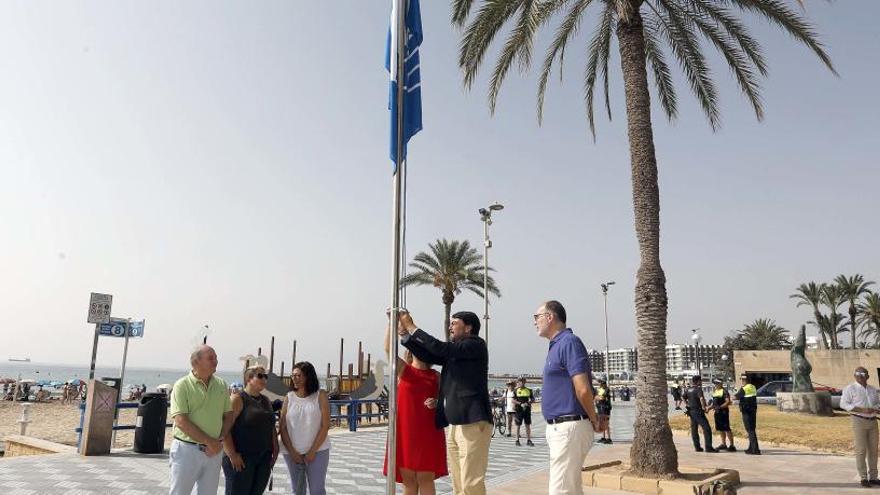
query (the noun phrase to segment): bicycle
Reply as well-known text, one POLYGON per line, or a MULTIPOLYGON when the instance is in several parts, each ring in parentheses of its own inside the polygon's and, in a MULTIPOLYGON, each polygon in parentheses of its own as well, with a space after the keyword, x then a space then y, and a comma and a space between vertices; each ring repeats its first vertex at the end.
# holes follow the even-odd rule
POLYGON ((494 438, 497 432, 501 437, 505 436, 507 429, 507 419, 504 404, 504 400, 494 400, 492 406, 492 412, 494 425, 491 436, 494 438))

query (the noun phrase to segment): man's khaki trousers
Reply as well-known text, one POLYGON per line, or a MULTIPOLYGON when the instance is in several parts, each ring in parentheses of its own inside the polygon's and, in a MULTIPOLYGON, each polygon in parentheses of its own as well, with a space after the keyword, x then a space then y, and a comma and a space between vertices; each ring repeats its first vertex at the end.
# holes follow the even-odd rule
POLYGON ((855 416, 851 417, 854 435, 854 446, 857 470, 861 480, 878 478, 878 424, 876 419, 865 419, 855 416))
POLYGON ((549 495, 583 495, 583 490, 581 472, 585 459, 594 442, 594 431, 589 420, 580 420, 554 424, 548 424, 545 431, 550 457, 549 484, 549 495))
POLYGON ((488 422, 483 421, 465 425, 450 425, 447 434, 447 449, 448 465, 452 478, 454 495, 486 495, 485 479, 488 462, 489 447, 492 430, 492 425, 488 422))

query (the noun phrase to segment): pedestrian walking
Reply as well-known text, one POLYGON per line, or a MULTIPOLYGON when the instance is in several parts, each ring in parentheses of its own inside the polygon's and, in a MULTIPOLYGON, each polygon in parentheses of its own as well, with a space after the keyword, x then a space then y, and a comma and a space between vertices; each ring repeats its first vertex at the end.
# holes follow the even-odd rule
POLYGON ((676 382, 671 389, 671 394, 674 404, 676 410, 681 410, 682 395, 680 386, 676 382))
POLYGON ((512 437, 512 431, 516 413, 516 396, 515 392, 516 388, 516 381, 511 381, 507 383, 507 389, 504 395, 505 403, 505 410, 507 422, 507 437, 512 437))
POLYGON ((612 444, 610 424, 610 418, 612 407, 612 400, 609 394, 609 388, 605 379, 600 379, 595 398, 596 408, 602 433, 602 436, 597 443, 612 444))

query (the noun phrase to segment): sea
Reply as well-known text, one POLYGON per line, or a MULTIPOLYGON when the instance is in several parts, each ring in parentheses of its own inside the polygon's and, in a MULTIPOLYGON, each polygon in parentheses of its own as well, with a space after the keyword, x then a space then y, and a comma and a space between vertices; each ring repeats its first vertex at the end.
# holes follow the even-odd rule
MULTIPOLYGON (((65 382, 75 379, 80 379, 87 382, 89 377, 89 367, 40 363, 6 362, 0 362, 0 378, 5 377, 16 379, 32 379, 38 382, 65 382)), ((154 391, 158 385, 172 384, 190 371, 185 369, 170 369, 127 367, 125 371, 123 389, 136 385, 146 385, 148 391, 154 391)), ((111 368, 103 367, 96 367, 95 377, 100 379, 105 377, 118 379, 120 375, 120 367, 111 368)), ((216 375, 221 378, 229 384, 242 381, 241 372, 217 370, 216 375)))
MULTIPOLYGON (((27 379, 32 379, 36 382, 59 382, 63 383, 75 379, 88 380, 90 368, 59 364, 11 362, 0 362, 0 378, 27 379)), ((148 391, 154 391, 158 386, 167 384, 172 385, 178 379, 188 373, 189 369, 149 368, 127 367, 125 371, 123 390, 135 385, 146 385, 148 391)), ((229 384, 242 382, 242 375, 240 371, 218 370, 215 374, 229 384)), ((120 367, 97 367, 95 371, 95 378, 120 378, 120 367)), ((502 391, 506 388, 504 380, 490 379, 488 384, 490 390, 502 391)), ((326 389, 326 377, 318 377, 326 389)), ((532 382, 530 386, 540 388, 540 384, 532 382)), ((384 383, 388 383, 388 375, 384 383)))

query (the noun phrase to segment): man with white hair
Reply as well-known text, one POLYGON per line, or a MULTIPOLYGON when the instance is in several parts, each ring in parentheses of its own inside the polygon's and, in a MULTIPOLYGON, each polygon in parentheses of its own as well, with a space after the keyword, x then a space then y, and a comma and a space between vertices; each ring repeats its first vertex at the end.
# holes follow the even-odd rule
POLYGON ((876 388, 868 384, 869 373, 866 368, 859 366, 854 371, 854 382, 850 384, 843 390, 840 403, 841 408, 851 413, 857 471, 860 477, 860 486, 869 487, 880 484, 878 480, 878 429, 877 418, 880 413, 880 397, 876 388))
POLYGON ((193 351, 190 358, 192 372, 176 381, 172 389, 170 415, 173 419, 173 438, 169 455, 171 470, 170 495, 189 495, 195 486, 198 495, 217 494, 222 458, 222 440, 228 433, 232 425, 232 406, 226 383, 214 375, 217 365, 217 355, 211 346, 203 345, 193 351))

